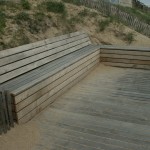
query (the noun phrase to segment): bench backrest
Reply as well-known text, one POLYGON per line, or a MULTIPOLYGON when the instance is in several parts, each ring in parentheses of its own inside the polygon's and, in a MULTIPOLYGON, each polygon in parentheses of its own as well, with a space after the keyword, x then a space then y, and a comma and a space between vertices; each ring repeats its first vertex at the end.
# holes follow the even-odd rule
POLYGON ((0 84, 7 82, 7 81, 20 75, 30 71, 50 62, 63 56, 78 50, 90 44, 91 44, 90 40, 87 34, 83 32, 77 32, 69 34, 68 34, 50 39, 45 40, 30 44, 6 50, 0 51, 0 84))

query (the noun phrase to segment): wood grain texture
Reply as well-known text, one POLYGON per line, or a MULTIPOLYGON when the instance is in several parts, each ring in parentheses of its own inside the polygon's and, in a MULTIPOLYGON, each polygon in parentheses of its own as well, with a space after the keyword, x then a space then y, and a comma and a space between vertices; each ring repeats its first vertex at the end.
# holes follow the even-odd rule
POLYGON ((36 114, 40 112, 54 102, 54 100, 64 93, 66 91, 76 84, 82 79, 86 76, 87 76, 89 72, 90 72, 96 67, 98 63, 96 64, 89 70, 77 78, 73 80, 70 84, 66 85, 63 89, 59 89, 61 90, 59 91, 50 98, 37 107, 35 108, 37 109, 34 109, 29 113, 25 116, 19 120, 18 121, 19 124, 21 124, 25 123, 33 118, 36 114))
POLYGON ((77 36, 84 33, 85 32, 80 31, 82 32, 77 32, 64 35, 52 38, 37 42, 21 46, 19 46, 19 47, 6 50, 1 51, 0 56, 0 58, 8 57, 8 56, 16 54, 16 53, 20 53, 21 51, 21 53, 28 50, 36 48, 42 46, 52 43, 63 40, 69 38, 76 36, 77 36))
MULTIPOLYGON (((54 50, 52 49, 56 50, 53 48, 57 48, 64 45, 74 42, 78 42, 78 40, 84 40, 82 39, 86 38, 88 42, 89 39, 86 34, 81 34, 81 35, 69 38, 70 39, 66 39, 59 41, 55 41, 57 42, 52 43, 42 46, 32 49, 28 49, 27 51, 22 51, 24 52, 14 54, 10 56, 5 57, 0 59, 0 66, 3 66, 17 61, 22 60, 35 55, 40 54, 44 52, 50 51, 52 53, 50 50, 54 50)), ((56 52, 57 54, 57 51, 56 52)))
MULTIPOLYGON (((15 111, 17 112, 21 110, 30 104, 38 99, 44 95, 45 95, 51 90, 55 87, 60 85, 63 82, 72 76, 76 73, 83 69, 83 68, 87 66, 94 61, 99 60, 99 56, 98 55, 94 57, 90 59, 89 59, 85 62, 79 66, 78 66, 70 71, 68 71, 68 73, 64 75, 60 75, 60 72, 54 76, 61 76, 57 79, 49 80, 49 83, 51 80, 51 83, 50 83, 43 88, 41 90, 41 87, 39 91, 37 87, 37 92, 28 97, 22 101, 15 105, 15 109, 16 109, 15 111)), ((14 96, 14 101, 16 101, 15 98, 14 96)))

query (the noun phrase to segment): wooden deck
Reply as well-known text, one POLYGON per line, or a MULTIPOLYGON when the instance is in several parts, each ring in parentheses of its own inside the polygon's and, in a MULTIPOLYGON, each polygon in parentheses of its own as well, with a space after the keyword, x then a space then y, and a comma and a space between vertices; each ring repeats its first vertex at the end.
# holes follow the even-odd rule
POLYGON ((42 113, 32 120, 38 127, 40 134, 40 139, 34 150, 150 150, 150 71, 142 70, 108 67, 101 65, 99 65, 95 70, 79 83, 58 99, 48 108, 42 112, 42 113))

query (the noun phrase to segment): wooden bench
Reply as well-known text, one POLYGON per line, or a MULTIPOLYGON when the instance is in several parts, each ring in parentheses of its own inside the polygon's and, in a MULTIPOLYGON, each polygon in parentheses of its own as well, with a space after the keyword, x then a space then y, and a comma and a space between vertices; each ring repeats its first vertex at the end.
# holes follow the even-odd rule
POLYGON ((101 57, 101 62, 107 65, 118 67, 126 67, 130 68, 145 69, 149 70, 150 68, 150 48, 131 47, 129 46, 120 46, 106 45, 102 45, 101 47, 100 45, 101 57))
POLYGON ((95 66, 99 63, 100 53, 99 46, 92 45, 90 40, 87 34, 83 32, 76 32, 73 33, 45 40, 31 44, 26 45, 11 49, 0 51, 0 75, 1 93, 6 96, 2 97, 12 105, 9 110, 13 112, 13 119, 18 123, 24 123, 28 121, 38 113, 50 104, 60 95, 84 77, 95 66))

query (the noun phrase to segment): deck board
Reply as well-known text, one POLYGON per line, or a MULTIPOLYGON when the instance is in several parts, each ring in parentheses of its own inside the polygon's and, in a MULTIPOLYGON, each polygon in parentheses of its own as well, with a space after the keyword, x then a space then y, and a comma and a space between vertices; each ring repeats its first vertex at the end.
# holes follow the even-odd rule
POLYGON ((32 121, 36 123, 39 129, 40 135, 40 139, 38 143, 35 148, 37 150, 47 149, 54 150, 114 150, 150 150, 150 71, 148 70, 132 69, 118 68, 99 65, 98 67, 79 83, 73 87, 67 92, 57 99, 54 103, 35 118, 32 121))

